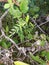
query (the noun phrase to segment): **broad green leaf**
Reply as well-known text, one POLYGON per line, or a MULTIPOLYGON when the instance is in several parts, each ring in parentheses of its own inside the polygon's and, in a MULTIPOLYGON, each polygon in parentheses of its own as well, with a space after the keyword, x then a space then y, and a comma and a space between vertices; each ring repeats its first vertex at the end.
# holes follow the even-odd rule
POLYGON ((10 7, 10 3, 9 5, 8 3, 4 5, 4 8, 7 9, 10 7))
POLYGON ((12 6, 9 10, 10 14, 14 17, 12 18, 20 18, 22 14, 18 8, 14 9, 12 6))
POLYGON ((29 64, 19 61, 14 61, 14 64, 17 65, 29 65, 29 64))
POLYGON ((3 40, 2 45, 3 47, 7 49, 9 47, 7 45, 3 40))
POLYGON ((20 4, 20 10, 23 12, 21 13, 26 13, 28 10, 28 0, 22 0, 20 4))

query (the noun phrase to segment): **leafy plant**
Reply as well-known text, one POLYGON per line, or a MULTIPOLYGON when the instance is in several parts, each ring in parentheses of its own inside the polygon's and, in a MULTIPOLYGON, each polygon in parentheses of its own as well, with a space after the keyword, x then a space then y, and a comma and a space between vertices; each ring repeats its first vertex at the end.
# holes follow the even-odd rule
POLYGON ((30 55, 32 59, 33 60, 34 60, 41 64, 41 65, 45 64, 45 61, 40 58, 39 56, 34 56, 31 52, 30 55))
MULTIPOLYGON (((13 0, 8 0, 8 3, 4 5, 4 8, 7 9, 9 8, 9 11, 11 15, 13 15, 14 18, 20 18, 22 15, 22 13, 27 13, 29 7, 28 6, 29 2, 28 4, 28 0, 23 1, 25 0, 20 0, 20 4, 19 5, 21 6, 17 7, 18 6, 15 7, 13 2, 11 1, 13 0)), ((19 2, 19 1, 18 0, 18 2, 19 2)))
POLYGON ((6 41, 5 39, 2 39, 2 41, 0 41, 0 46, 1 46, 7 49, 11 46, 11 43, 6 41))
MULTIPOLYGON (((18 20, 15 26, 14 25, 14 29, 12 29, 12 30, 14 34, 17 33, 20 38, 21 41, 25 40, 24 39, 23 28, 28 24, 29 16, 27 14, 26 20, 24 20, 25 18, 24 19, 20 17, 24 14, 27 13, 27 12, 29 8, 28 6, 29 2, 28 0, 23 1, 25 0, 19 0, 21 1, 18 0, 19 3, 20 3, 19 6, 20 7, 15 6, 13 2, 11 1, 13 0, 8 0, 8 3, 4 5, 5 10, 6 9, 9 8, 9 12, 13 17, 18 19, 18 20)), ((10 34, 10 36, 11 36, 11 35, 10 34)))
MULTIPOLYGON (((21 19, 23 18, 19 19, 19 21, 17 21, 16 25, 15 23, 15 27, 14 25, 12 30, 11 28, 11 34, 15 33, 13 34, 17 33, 20 38, 21 43, 23 41, 24 41, 25 38, 31 39, 32 37, 33 39, 32 34, 33 33, 31 33, 34 27, 35 26, 31 23, 28 24, 28 19, 29 21, 28 16, 28 14, 25 20, 21 19), (31 31, 30 29, 31 27, 31 31), (29 32, 29 30, 30 30, 30 31, 29 32)), ((11 35, 10 34, 10 36, 11 36, 11 35)))
MULTIPOLYGON (((40 32, 38 36, 38 33, 37 33, 33 30, 37 29, 35 28, 34 27, 33 21, 31 24, 30 16, 36 20, 37 18, 38 20, 39 15, 42 14, 42 15, 46 13, 46 16, 48 11, 49 11, 49 7, 48 9, 49 5, 48 1, 49 2, 48 0, 18 0, 16 1, 20 4, 18 5, 16 5, 12 0, 8 0, 8 1, 4 6, 4 8, 9 10, 9 13, 11 17, 14 17, 12 18, 13 22, 10 21, 9 24, 10 24, 10 22, 14 25, 9 25, 7 24, 4 31, 5 31, 5 34, 12 38, 16 43, 20 42, 21 43, 22 41, 22 44, 24 40, 29 40, 30 41, 31 38, 31 42, 32 43, 34 43, 34 42, 38 44, 35 44, 35 49, 36 51, 36 47, 40 46, 38 47, 44 47, 46 45, 46 41, 49 41, 49 36, 44 35, 46 34, 40 34, 40 32), (11 26, 11 30, 10 28, 11 26), (35 32, 36 34, 34 34, 35 32)), ((39 51, 41 52, 34 55, 31 53, 30 52, 30 56, 32 59, 33 60, 40 64, 41 65, 46 65, 46 61, 48 60, 49 62, 49 52, 45 51, 39 51)), ((7 49, 8 48, 11 46, 9 42, 8 42, 4 39, 2 39, 0 43, 1 46, 7 49)), ((14 61, 14 64, 17 65, 30 65, 23 62, 19 61, 14 61)), ((31 49, 32 45, 33 44, 29 45, 30 42, 28 42, 26 42, 26 46, 29 46, 31 49)), ((43 28, 48 29, 46 27, 43 28)), ((6 25, 2 24, 5 25, 3 27, 6 25)))
POLYGON ((48 60, 49 62, 49 51, 42 51, 41 54, 41 56, 45 57, 47 61, 48 60))
POLYGON ((30 15, 34 16, 34 18, 37 14, 40 15, 38 13, 40 9, 41 8, 34 3, 38 3, 34 0, 31 0, 30 2, 30 6, 29 11, 30 15))
POLYGON ((22 13, 26 13, 27 12, 29 7, 28 6, 28 0, 21 0, 20 7, 20 9, 22 13))

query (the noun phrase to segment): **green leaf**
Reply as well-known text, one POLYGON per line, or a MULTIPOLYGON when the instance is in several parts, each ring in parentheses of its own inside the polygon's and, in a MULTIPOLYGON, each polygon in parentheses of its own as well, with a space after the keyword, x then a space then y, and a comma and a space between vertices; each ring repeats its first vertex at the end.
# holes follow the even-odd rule
POLYGON ((27 15, 26 20, 27 24, 29 20, 29 15, 27 15))
POLYGON ((39 64, 42 65, 47 65, 46 61, 45 63, 39 64))
POLYGON ((7 45, 3 40, 2 45, 3 47, 7 49, 9 47, 7 45))
POLYGON ((8 3, 4 5, 4 8, 7 9, 10 7, 10 3, 9 5, 8 3))
POLYGON ((34 12, 38 12, 40 10, 39 7, 35 6, 34 5, 33 10, 34 12))
POLYGON ((29 33, 27 37, 29 38, 27 39, 32 39, 33 37, 31 33, 29 33))
POLYGON ((30 1, 30 7, 34 7, 35 6, 34 1, 35 0, 31 0, 33 1, 30 1))
POLYGON ((19 61, 14 61, 14 64, 17 65, 29 65, 29 64, 19 61))
POLYGON ((48 41, 49 43, 49 36, 47 34, 46 38, 48 41))
POLYGON ((22 12, 23 13, 27 13, 28 9, 28 0, 22 0, 20 4, 20 9, 22 12))
POLYGON ((20 18, 18 22, 18 24, 22 27, 27 23, 21 18, 20 18))
POLYGON ((46 40, 46 35, 45 34, 41 34, 40 37, 44 40, 46 40))
POLYGON ((10 32, 9 31, 9 28, 7 24, 6 29, 6 33, 10 32))
POLYGON ((11 42, 6 41, 8 42, 6 42, 8 48, 12 47, 11 46, 11 42))
POLYGON ((19 19, 20 18, 22 14, 18 8, 14 9, 12 6, 9 10, 10 14, 14 17, 12 18, 18 18, 19 19))
POLYGON ((49 52, 46 52, 46 57, 49 62, 49 52))
POLYGON ((42 57, 45 57, 46 55, 46 51, 42 51, 41 54, 42 57))
POLYGON ((45 62, 45 61, 40 58, 39 56, 34 56, 30 51, 30 54, 31 58, 39 63, 41 63, 41 64, 45 62))
POLYGON ((49 62, 49 52, 47 51, 43 51, 42 53, 41 51, 41 56, 46 57, 46 58, 49 62))
POLYGON ((20 31, 19 29, 18 35, 20 38, 21 42, 25 41, 24 40, 24 36, 23 31, 21 25, 20 27, 20 31))
POLYGON ((35 19, 37 19, 39 16, 39 14, 37 14, 32 17, 35 19))
POLYGON ((45 41, 43 40, 41 40, 40 45, 43 46, 45 45, 45 41))

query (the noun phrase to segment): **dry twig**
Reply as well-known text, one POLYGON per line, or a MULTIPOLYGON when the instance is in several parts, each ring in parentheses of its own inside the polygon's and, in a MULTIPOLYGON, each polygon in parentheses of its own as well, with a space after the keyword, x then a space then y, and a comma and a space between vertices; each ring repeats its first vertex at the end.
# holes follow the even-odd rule
POLYGON ((31 21, 35 24, 36 28, 37 26, 41 32, 45 34, 45 33, 42 29, 36 22, 33 18, 30 17, 31 21))

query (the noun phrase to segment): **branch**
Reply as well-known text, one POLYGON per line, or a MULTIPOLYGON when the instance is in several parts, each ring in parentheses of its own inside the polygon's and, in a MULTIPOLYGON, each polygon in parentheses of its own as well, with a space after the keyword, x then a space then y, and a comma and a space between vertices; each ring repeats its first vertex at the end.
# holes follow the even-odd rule
POLYGON ((45 34, 45 33, 42 29, 36 22, 33 18, 30 17, 31 21, 36 25, 34 26, 37 26, 41 32, 45 34))
POLYGON ((41 26, 49 22, 49 21, 47 21, 45 22, 40 24, 39 26, 41 26))
POLYGON ((18 47, 18 46, 12 39, 5 35, 4 31, 3 30, 2 24, 2 20, 7 14, 9 10, 9 9, 5 11, 5 13, 1 16, 0 21, 0 30, 2 34, 1 36, 8 40, 9 41, 16 47, 19 52, 24 54, 25 55, 26 55, 23 51, 23 49, 18 47), (23 52, 21 52, 21 51, 22 51, 23 52))
POLYGON ((12 43, 14 45, 16 45, 14 46, 18 49, 16 50, 19 50, 19 48, 16 44, 12 39, 5 35, 4 31, 1 29, 1 34, 2 32, 3 37, 5 37, 5 39, 6 39, 12 43))
POLYGON ((0 32, 2 28, 2 21, 3 19, 7 14, 9 10, 10 9, 6 10, 4 14, 0 17, 0 32))
POLYGON ((0 17, 0 21, 6 16, 9 10, 10 9, 6 10, 2 16, 0 17))

